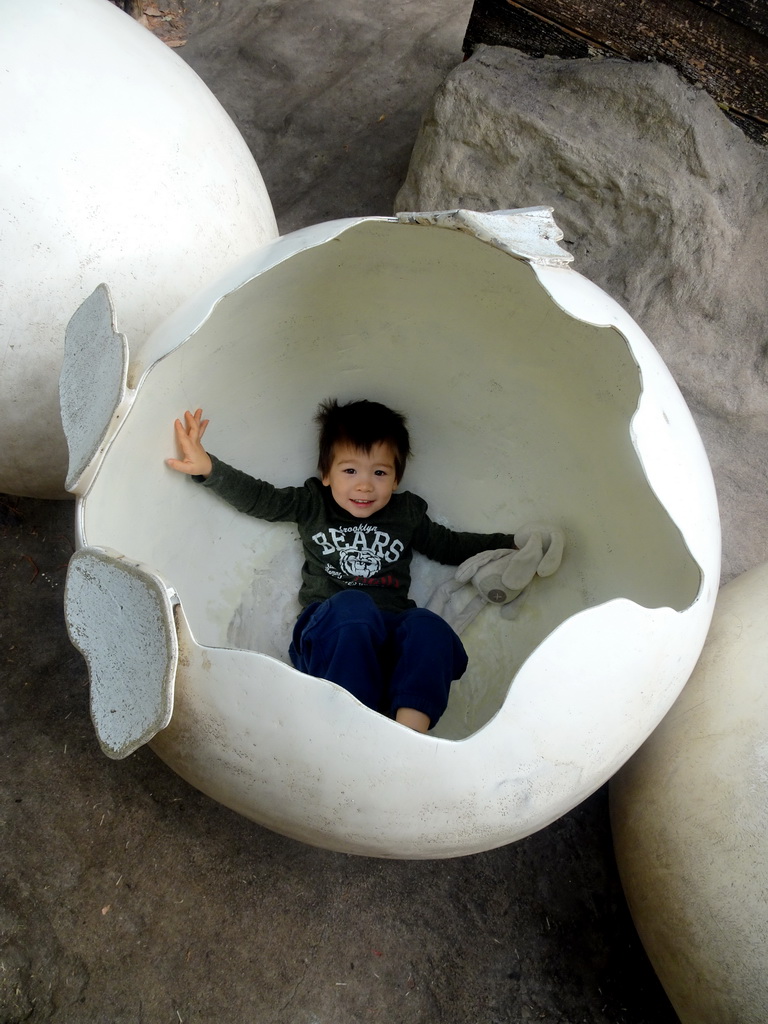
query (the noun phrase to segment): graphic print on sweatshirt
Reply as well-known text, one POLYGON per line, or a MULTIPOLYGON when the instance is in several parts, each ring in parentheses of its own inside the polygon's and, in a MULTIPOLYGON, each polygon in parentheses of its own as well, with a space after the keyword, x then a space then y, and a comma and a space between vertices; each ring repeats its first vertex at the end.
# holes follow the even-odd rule
POLYGON ((312 540, 318 547, 320 556, 333 556, 333 561, 326 561, 323 568, 327 574, 347 585, 399 586, 398 581, 389 574, 379 575, 387 566, 398 561, 406 547, 401 539, 392 538, 389 534, 368 523, 351 526, 337 526, 313 535, 312 540))

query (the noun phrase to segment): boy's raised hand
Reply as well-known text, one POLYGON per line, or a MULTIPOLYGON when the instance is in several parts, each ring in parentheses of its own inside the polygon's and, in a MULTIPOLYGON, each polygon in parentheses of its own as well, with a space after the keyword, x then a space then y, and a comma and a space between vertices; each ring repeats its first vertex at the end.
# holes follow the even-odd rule
POLYGON ((202 419, 202 409, 198 408, 194 414, 187 410, 184 414, 184 423, 179 419, 175 420, 174 426, 176 439, 181 453, 181 459, 168 458, 165 463, 171 468, 179 472, 189 475, 197 475, 206 477, 212 472, 212 461, 200 442, 210 421, 202 419))

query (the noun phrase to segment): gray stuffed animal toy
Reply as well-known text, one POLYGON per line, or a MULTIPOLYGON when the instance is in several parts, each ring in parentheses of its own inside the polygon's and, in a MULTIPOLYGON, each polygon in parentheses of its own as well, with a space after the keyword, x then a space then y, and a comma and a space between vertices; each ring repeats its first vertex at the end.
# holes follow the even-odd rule
POLYGON ((425 607, 442 616, 460 634, 487 604, 499 605, 503 618, 512 619, 517 612, 516 601, 535 576, 546 577, 552 575, 561 563, 565 539, 562 529, 542 524, 529 524, 514 533, 519 549, 500 549, 484 551, 468 559, 459 566, 453 578, 438 586, 425 607), (469 598, 462 606, 457 606, 456 595, 466 588, 469 598))

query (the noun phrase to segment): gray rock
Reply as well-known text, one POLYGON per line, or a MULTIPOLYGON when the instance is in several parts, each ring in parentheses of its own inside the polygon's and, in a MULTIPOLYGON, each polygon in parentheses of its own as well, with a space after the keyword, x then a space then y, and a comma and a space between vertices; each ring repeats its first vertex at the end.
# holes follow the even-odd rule
POLYGON ((492 209, 550 205, 575 260, 574 267, 621 303, 652 339, 676 379, 696 419, 712 465, 721 505, 724 581, 768 559, 768 301, 764 250, 768 232, 768 152, 742 135, 705 92, 688 84, 666 65, 606 59, 531 58, 506 47, 482 47, 442 83, 424 117, 405 182, 396 199, 396 210, 492 209))

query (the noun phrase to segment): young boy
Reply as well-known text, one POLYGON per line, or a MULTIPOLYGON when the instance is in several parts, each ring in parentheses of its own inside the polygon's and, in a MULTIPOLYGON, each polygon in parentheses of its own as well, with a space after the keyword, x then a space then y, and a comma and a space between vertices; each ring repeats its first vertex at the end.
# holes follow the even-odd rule
POLYGON ((440 616, 419 607, 409 598, 410 567, 414 550, 445 564, 457 565, 483 550, 514 547, 514 535, 461 533, 432 522, 427 514, 427 503, 415 494, 397 491, 411 451, 405 417, 377 402, 359 401, 340 406, 334 399, 318 407, 320 479, 310 477, 302 486, 277 488, 234 469, 207 453, 200 443, 209 421, 203 420, 201 408, 174 423, 182 458, 166 460, 170 468, 188 474, 242 512, 273 522, 296 522, 305 554, 299 600, 303 609, 295 625, 289 654, 296 669, 340 684, 368 706, 421 733, 434 726, 445 710, 452 680, 460 678, 468 663, 460 638, 440 616))

